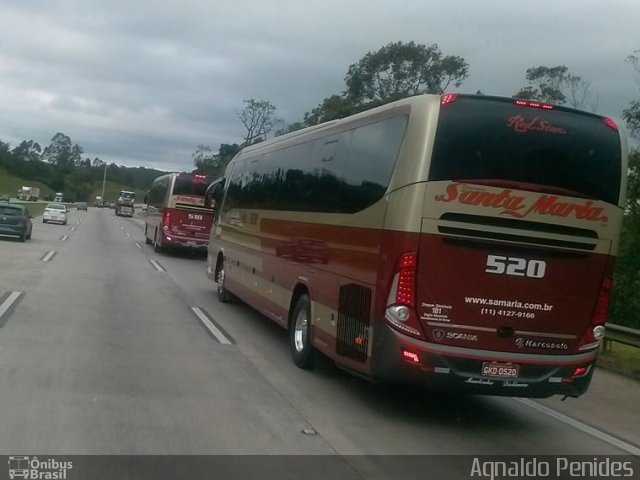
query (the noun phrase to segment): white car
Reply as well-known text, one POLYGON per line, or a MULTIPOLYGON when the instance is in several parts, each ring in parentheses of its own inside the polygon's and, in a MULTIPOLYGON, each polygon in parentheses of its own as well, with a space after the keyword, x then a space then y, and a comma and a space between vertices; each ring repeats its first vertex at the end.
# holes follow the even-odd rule
POLYGON ((60 223, 66 226, 67 222, 67 216, 68 212, 66 206, 62 204, 56 203, 51 203, 46 206, 43 215, 43 223, 52 222, 60 223))

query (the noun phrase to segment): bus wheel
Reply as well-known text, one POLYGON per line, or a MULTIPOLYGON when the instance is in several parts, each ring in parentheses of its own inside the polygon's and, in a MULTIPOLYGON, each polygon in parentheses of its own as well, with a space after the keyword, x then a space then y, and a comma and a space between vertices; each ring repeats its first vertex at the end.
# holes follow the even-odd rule
POLYGON ((308 294, 303 294, 298 299, 294 308, 290 328, 290 347, 293 360, 296 366, 303 369, 312 369, 314 362, 314 353, 310 339, 311 316, 310 309, 310 300, 308 294))
POLYGON ((217 293, 219 300, 223 303, 230 303, 233 299, 231 294, 224 286, 224 280, 225 276, 224 267, 224 263, 222 263, 217 271, 216 276, 217 293))
POLYGON ((156 230, 155 232, 153 246, 154 244, 154 251, 158 253, 162 251, 162 248, 161 241, 158 235, 158 231, 156 230))

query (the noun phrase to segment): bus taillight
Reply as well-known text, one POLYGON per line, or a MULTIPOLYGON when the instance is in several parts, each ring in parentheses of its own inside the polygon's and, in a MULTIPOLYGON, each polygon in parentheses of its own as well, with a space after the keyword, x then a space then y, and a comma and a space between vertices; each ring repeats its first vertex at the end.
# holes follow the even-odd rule
POLYGON ((443 94, 441 97, 441 105, 445 105, 453 102, 458 98, 458 94, 453 93, 449 93, 447 94, 443 94))
POLYGON ((413 252, 402 254, 397 263, 396 275, 398 278, 395 296, 395 303, 403 304, 411 307, 415 306, 415 289, 416 279, 417 253, 413 252))
POLYGON ((417 252, 409 252, 401 255, 396 263, 396 268, 389 292, 385 317, 389 323, 398 329, 413 336, 423 337, 415 311, 416 295, 416 284, 417 252))
POLYGON ((579 350, 588 350, 598 347, 605 335, 606 330, 604 324, 606 323, 610 297, 613 282, 612 269, 612 265, 610 265, 603 279, 597 301, 594 309, 590 326, 580 342, 579 350))
POLYGON ((533 108, 538 108, 546 110, 551 110, 553 109, 553 105, 545 103, 535 101, 523 100, 519 99, 514 101, 514 104, 519 106, 523 106, 533 108))
POLYGON ((169 228, 171 216, 171 213, 169 209, 165 209, 163 212, 162 225, 165 230, 169 228))
POLYGON ((618 129, 618 127, 616 123, 612 118, 608 117, 603 117, 603 121, 607 127, 617 131, 618 129))

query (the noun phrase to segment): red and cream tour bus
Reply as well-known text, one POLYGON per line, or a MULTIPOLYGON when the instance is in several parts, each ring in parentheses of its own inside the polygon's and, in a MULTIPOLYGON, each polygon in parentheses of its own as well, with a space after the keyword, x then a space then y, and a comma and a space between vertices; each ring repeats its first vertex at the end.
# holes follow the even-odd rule
POLYGON ((205 194, 211 180, 204 175, 177 173, 171 173, 155 179, 145 198, 147 205, 147 213, 145 223, 145 239, 147 244, 153 244, 156 251, 174 247, 181 247, 198 250, 205 251, 208 245, 213 216, 211 208, 205 207, 205 194))
POLYGON ((216 219, 209 246, 207 274, 217 283, 218 295, 224 302, 235 295, 290 331, 290 347, 295 364, 310 369, 317 351, 332 359, 340 367, 381 382, 413 382, 435 389, 510 396, 543 397, 559 394, 576 397, 588 389, 604 330, 625 197, 627 162, 626 137, 611 118, 543 103, 488 96, 447 94, 416 96, 245 148, 231 162, 213 192, 216 219))

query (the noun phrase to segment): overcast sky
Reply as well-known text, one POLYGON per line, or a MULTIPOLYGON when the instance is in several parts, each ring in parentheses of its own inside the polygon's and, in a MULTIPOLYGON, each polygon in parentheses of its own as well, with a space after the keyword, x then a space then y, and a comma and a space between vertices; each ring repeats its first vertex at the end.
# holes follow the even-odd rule
POLYGON ((460 55, 470 64, 470 76, 457 91, 511 96, 525 83, 525 70, 532 65, 566 65, 571 72, 592 82, 591 91, 599 96, 599 113, 619 117, 631 100, 640 98, 640 89, 625 58, 640 47, 640 0, 564 0, 560 1, 434 0, 316 0, 312 1, 178 0, 172 1, 0 0, 0 139, 15 145, 24 139, 35 139, 44 147, 56 132, 61 131, 83 147, 87 156, 127 165, 139 165, 172 170, 192 170, 191 154, 197 145, 241 142, 243 128, 235 114, 245 98, 267 99, 278 107, 277 114, 288 123, 296 121, 328 95, 343 91, 346 69, 365 54, 393 41, 412 41, 425 44, 437 43, 444 54, 460 55))

